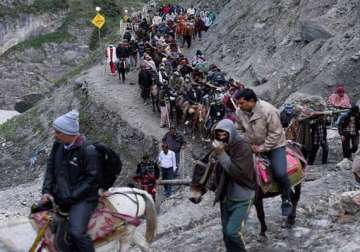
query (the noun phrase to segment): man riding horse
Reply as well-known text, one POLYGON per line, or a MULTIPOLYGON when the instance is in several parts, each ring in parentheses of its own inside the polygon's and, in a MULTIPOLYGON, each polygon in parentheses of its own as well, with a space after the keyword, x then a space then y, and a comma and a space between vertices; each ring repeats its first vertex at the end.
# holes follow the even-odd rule
POLYGON ((244 89, 236 95, 240 109, 237 112, 237 120, 240 132, 251 145, 252 151, 257 154, 262 153, 268 155, 271 161, 274 177, 281 187, 282 191, 282 203, 281 207, 283 216, 288 216, 292 213, 291 192, 291 186, 287 171, 287 164, 285 148, 286 144, 285 134, 281 124, 279 112, 274 106, 264 101, 258 100, 254 91, 250 89, 244 89))
POLYGON ((53 123, 54 134, 55 140, 48 160, 46 172, 42 190, 42 196, 41 200, 44 204, 48 203, 53 199, 63 212, 69 213, 69 225, 68 232, 74 247, 74 251, 87 252, 96 252, 91 239, 87 233, 87 227, 92 214, 97 205, 99 184, 98 181, 99 161, 97 152, 94 145, 89 145, 83 148, 85 141, 85 137, 79 134, 79 115, 77 111, 72 111, 57 118, 53 123), (80 150, 84 148, 84 161, 80 157, 80 150))

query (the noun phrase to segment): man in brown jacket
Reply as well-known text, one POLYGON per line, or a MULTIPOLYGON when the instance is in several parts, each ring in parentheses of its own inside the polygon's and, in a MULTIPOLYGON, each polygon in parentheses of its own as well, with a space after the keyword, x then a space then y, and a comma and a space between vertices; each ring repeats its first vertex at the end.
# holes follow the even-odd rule
POLYGON ((212 153, 216 158, 218 162, 216 169, 216 191, 215 202, 220 201, 221 207, 221 217, 223 229, 223 234, 225 246, 227 251, 236 252, 246 251, 242 235, 243 229, 251 207, 255 195, 256 183, 256 176, 252 151, 250 145, 243 140, 237 132, 234 123, 228 119, 224 119, 218 123, 214 131, 213 151, 212 153))
POLYGON ((236 99, 240 108, 237 112, 237 121, 240 133, 249 144, 251 144, 252 151, 257 154, 262 153, 268 155, 271 161, 272 169, 274 177, 280 185, 282 189, 282 214, 286 216, 290 215, 292 210, 291 196, 291 186, 287 171, 287 164, 285 148, 286 144, 285 134, 280 119, 279 111, 272 105, 264 101, 258 100, 254 91, 250 89, 244 89, 236 95, 236 99))

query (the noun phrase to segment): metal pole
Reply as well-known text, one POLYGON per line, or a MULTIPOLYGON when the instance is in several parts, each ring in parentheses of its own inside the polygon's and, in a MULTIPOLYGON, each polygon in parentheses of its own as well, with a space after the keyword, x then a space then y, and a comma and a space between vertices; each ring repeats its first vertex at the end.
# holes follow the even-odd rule
POLYGON ((191 184, 191 180, 189 179, 176 179, 172 180, 159 180, 157 181, 157 185, 189 185, 191 184))

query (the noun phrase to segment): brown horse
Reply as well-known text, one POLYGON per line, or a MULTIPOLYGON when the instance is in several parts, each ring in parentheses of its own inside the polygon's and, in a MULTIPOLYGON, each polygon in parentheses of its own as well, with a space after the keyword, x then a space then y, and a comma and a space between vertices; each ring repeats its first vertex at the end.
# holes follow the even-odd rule
MULTIPOLYGON (((206 193, 208 189, 212 190, 216 189, 213 186, 214 179, 213 179, 215 167, 219 164, 212 158, 212 152, 209 152, 205 157, 200 160, 196 161, 194 166, 192 179, 191 186, 191 190, 192 196, 188 199, 196 204, 200 202, 202 196, 206 193)), ((280 195, 280 192, 263 192, 262 188, 258 185, 255 195, 255 200, 254 204, 256 208, 258 218, 260 222, 261 226, 260 236, 266 238, 266 234, 267 228, 265 221, 265 217, 263 203, 263 199, 273 197, 280 195)), ((287 217, 286 225, 284 227, 288 228, 292 227, 295 223, 296 215, 296 210, 298 202, 300 198, 301 192, 301 185, 302 177, 296 181, 291 181, 294 187, 294 191, 292 191, 291 196, 293 206, 293 210, 290 216, 287 217)), ((287 146, 287 148, 291 148, 292 151, 296 153, 296 158, 298 162, 298 169, 304 170, 306 166, 305 160, 299 145, 292 144, 287 146)), ((287 159, 292 159, 288 156, 291 154, 287 154, 287 159)), ((275 187, 277 183, 273 182, 272 183, 275 187)))

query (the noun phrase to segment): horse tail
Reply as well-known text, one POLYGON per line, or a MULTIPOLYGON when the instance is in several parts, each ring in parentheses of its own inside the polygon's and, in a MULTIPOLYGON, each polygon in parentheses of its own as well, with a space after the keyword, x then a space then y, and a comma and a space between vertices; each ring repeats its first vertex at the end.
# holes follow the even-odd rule
POLYGON ((146 241, 150 243, 151 242, 154 240, 156 234, 157 224, 157 216, 155 204, 153 199, 150 194, 149 194, 145 192, 143 195, 146 205, 145 213, 146 223, 146 228, 145 237, 146 241))

